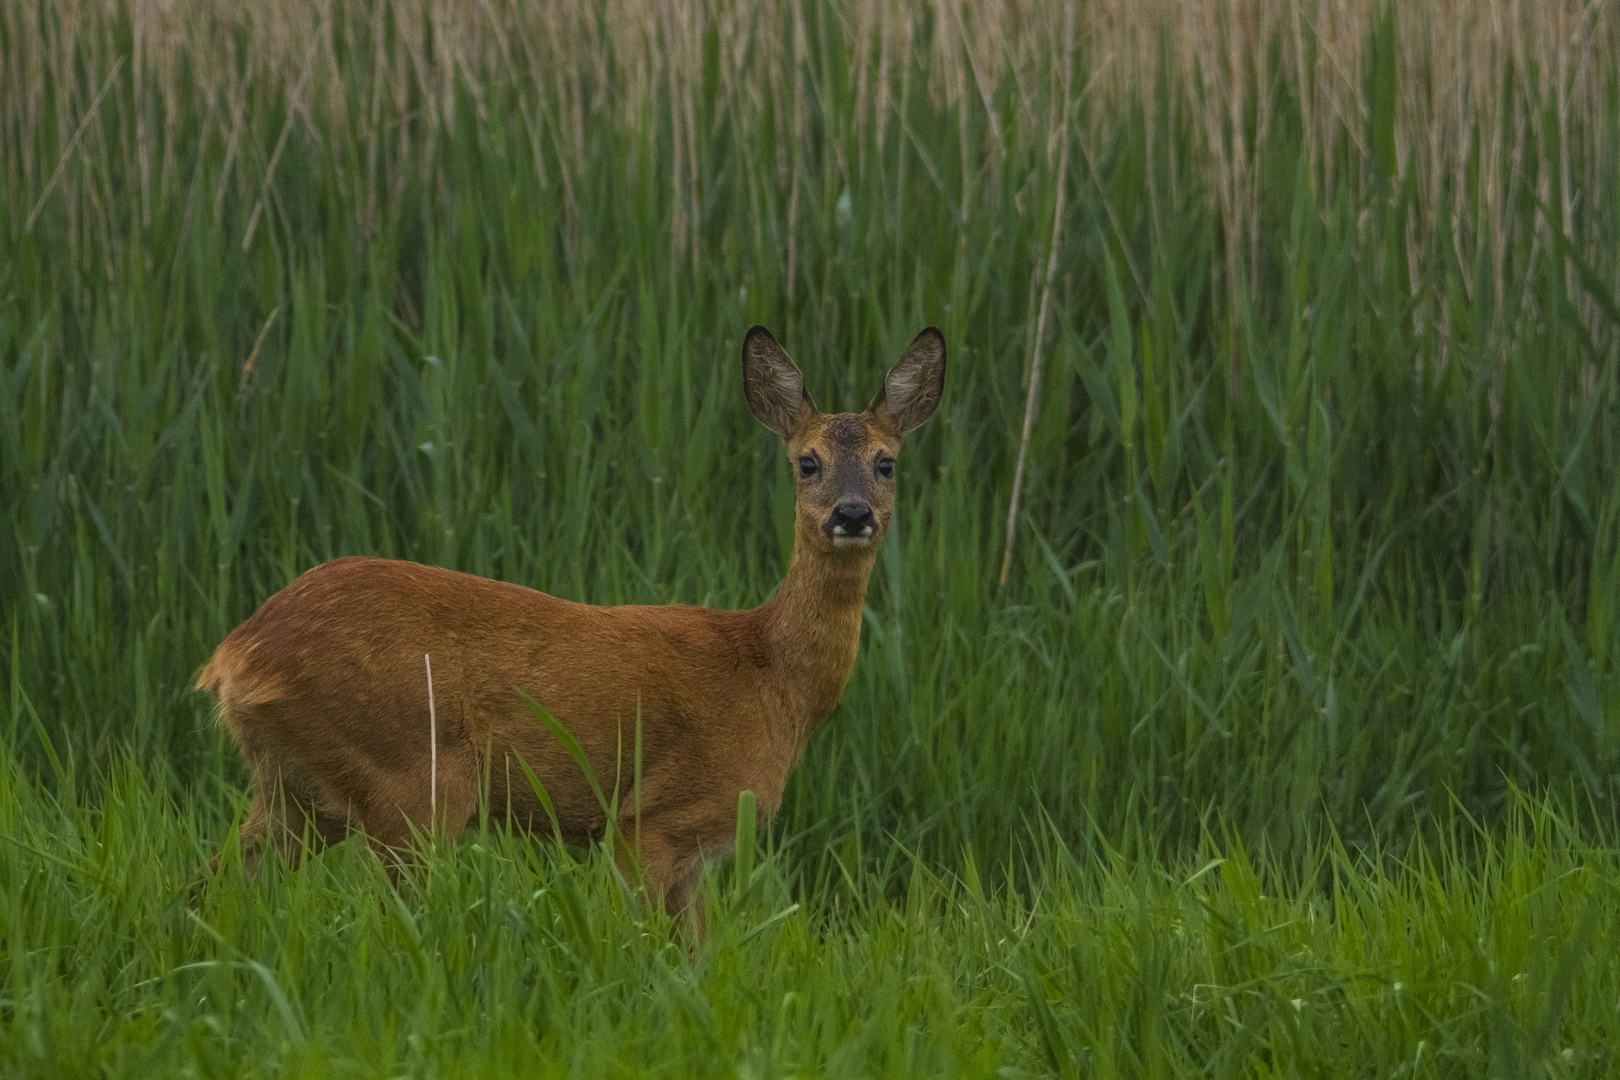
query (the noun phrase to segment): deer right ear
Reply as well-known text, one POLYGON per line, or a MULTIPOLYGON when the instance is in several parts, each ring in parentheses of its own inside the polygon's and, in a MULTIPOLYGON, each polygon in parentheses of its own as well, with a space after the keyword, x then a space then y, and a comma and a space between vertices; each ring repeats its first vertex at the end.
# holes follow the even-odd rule
POLYGON ((751 410, 759 420, 783 439, 787 439, 803 420, 817 410, 804 386, 801 372, 770 333, 763 326, 755 325, 746 335, 742 351, 745 396, 751 410))
POLYGON ((933 414, 941 399, 945 377, 946 351, 943 336, 937 328, 929 327, 920 332, 886 376, 884 386, 868 407, 868 412, 886 422, 897 435, 902 435, 920 425, 933 414))

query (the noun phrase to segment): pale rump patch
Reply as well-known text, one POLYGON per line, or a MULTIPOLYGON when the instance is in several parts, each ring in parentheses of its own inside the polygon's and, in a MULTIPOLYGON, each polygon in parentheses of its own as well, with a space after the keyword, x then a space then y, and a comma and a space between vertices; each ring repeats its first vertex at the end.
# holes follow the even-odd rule
POLYGON ((218 706, 215 711, 216 721, 225 723, 225 711, 252 707, 276 701, 286 696, 286 688, 282 680, 265 667, 252 664, 253 643, 241 648, 228 641, 218 648, 195 682, 195 688, 209 692, 217 698, 218 706))

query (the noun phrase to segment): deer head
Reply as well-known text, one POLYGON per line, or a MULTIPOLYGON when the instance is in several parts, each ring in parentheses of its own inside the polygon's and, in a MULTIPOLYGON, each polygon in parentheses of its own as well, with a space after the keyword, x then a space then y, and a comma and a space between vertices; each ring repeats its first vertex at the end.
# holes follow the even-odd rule
POLYGON ((745 396, 754 415, 782 438, 796 477, 796 534, 811 552, 874 550, 888 530, 893 508, 896 462, 902 437, 931 417, 941 399, 947 356, 941 332, 931 327, 921 331, 888 373, 882 388, 862 413, 821 413, 811 399, 799 369, 765 327, 755 326, 748 332, 743 347, 745 396))

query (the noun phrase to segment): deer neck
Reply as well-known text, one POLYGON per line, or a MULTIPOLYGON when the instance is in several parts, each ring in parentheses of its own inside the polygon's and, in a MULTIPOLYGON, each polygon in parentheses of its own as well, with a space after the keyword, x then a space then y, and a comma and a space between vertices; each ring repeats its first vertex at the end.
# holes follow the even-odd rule
POLYGON ((813 727, 835 707, 856 659, 862 625, 864 600, 876 556, 876 548, 825 551, 812 539, 797 534, 790 565, 777 595, 759 609, 763 631, 780 685, 787 721, 801 745, 813 727))

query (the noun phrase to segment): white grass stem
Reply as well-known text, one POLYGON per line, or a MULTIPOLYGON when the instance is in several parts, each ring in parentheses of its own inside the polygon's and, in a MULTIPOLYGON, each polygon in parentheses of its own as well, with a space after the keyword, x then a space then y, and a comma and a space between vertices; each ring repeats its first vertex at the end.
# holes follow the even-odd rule
POLYGON ((424 653, 424 662, 427 680, 430 720, 430 818, 436 821, 437 759, 436 708, 431 667, 430 654, 424 653))

